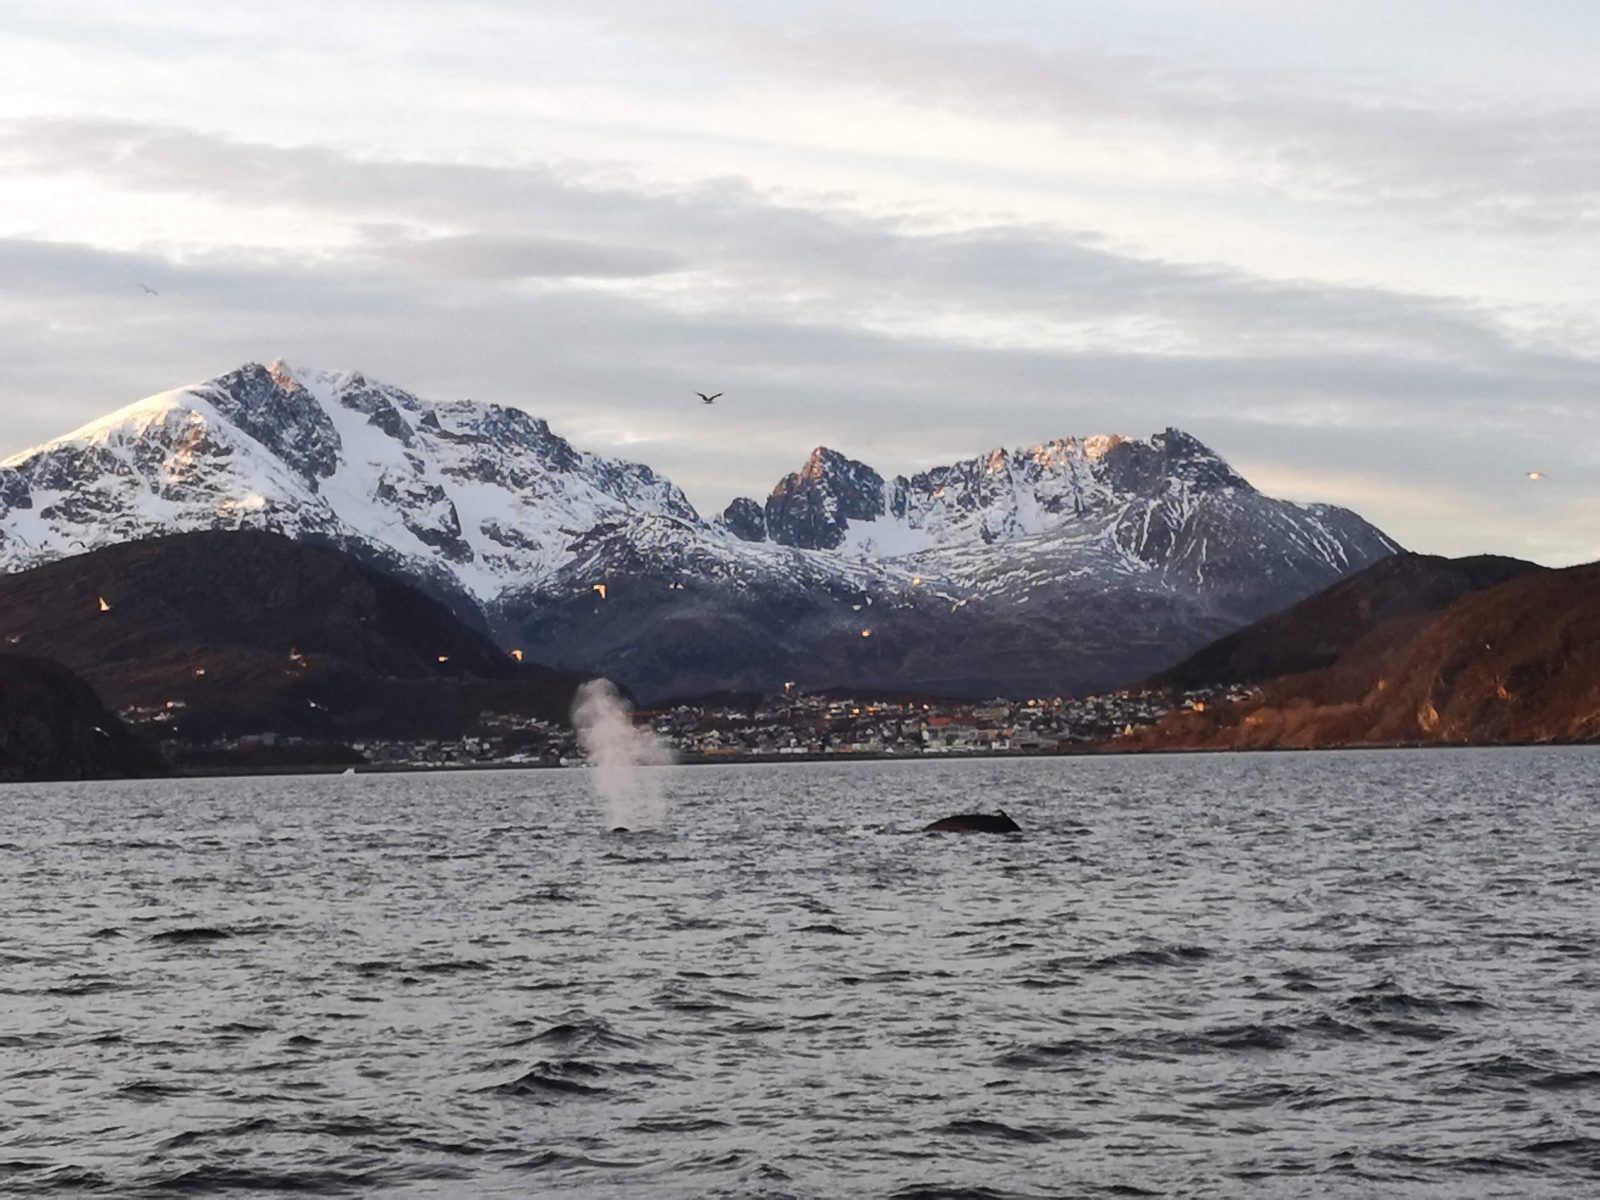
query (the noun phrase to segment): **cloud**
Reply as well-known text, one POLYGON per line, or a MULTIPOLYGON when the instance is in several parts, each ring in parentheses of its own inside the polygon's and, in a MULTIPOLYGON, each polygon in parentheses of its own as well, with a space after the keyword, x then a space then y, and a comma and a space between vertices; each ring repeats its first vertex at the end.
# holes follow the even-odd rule
POLYGON ((1354 206, 1414 210, 1442 220, 1531 234, 1553 234, 1594 225, 1600 213, 1600 103, 1502 99, 1489 90, 1469 95, 1395 88, 1306 74, 1193 65, 1152 55, 956 35, 933 26, 879 25, 861 21, 824 27, 739 21, 640 20, 635 27, 775 75, 883 96, 925 109, 970 113, 1004 122, 1025 121, 1051 126, 1063 137, 1118 139, 1133 130, 1163 138, 1180 153, 1207 145, 1232 159, 1235 176, 1252 179, 1259 190, 1317 198, 1354 206))

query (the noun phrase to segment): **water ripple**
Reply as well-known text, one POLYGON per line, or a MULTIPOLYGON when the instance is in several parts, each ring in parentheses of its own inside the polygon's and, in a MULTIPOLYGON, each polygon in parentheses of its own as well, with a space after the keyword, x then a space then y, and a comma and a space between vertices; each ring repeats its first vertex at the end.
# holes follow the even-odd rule
POLYGON ((6 919, 0 932, 0 1194, 21 1196, 380 1195, 1002 1198, 1057 1196, 1540 1196, 1600 1194, 1600 927, 1594 906, 1600 752, 1579 749, 663 768, 674 814, 665 832, 621 838, 605 832, 583 771, 8 786, 6 919), (999 806, 1018 816, 1026 839, 946 839, 915 832, 938 816, 999 806))

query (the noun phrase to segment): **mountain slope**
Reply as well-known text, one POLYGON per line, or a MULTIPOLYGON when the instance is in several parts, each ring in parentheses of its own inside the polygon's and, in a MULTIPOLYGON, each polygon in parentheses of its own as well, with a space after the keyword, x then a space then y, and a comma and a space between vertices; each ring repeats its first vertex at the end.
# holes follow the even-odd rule
POLYGON ((1433 616, 1402 615, 1377 625, 1326 668, 1273 680, 1252 700, 1172 716, 1159 725, 1118 741, 1125 748, 1293 748, 1323 746, 1571 741, 1600 741, 1600 563, 1560 570, 1539 570, 1464 596, 1433 616))
POLYGON ((645 467, 581 452, 522 410, 466 401, 431 403, 358 374, 293 369, 249 364, 211 382, 155 396, 0 464, 0 568, 16 571, 87 550, 180 531, 251 528, 334 547, 418 585, 509 647, 566 668, 607 673, 643 695, 773 686, 790 678, 816 687, 857 682, 978 692, 1064 692, 1128 682, 1394 551, 1396 544, 1350 511, 1265 498, 1197 440, 1173 429, 1146 440, 1093 436, 992 453, 908 477, 892 477, 823 447, 761 503, 742 497, 715 520, 703 520, 677 487, 645 467))
POLYGON ((185 534, 116 546, 0 578, 0 645, 59 660, 87 678, 111 706, 160 714, 171 729, 196 738, 260 732, 311 735, 457 733, 469 727, 481 708, 497 707, 562 719, 580 677, 518 662, 428 597, 329 549, 301 545, 279 535, 246 531, 185 534))
POLYGON ((1437 556, 1402 553, 1390 556, 1292 606, 1227 635, 1182 662, 1150 678, 1149 686, 1193 689, 1255 683, 1328 666, 1366 634, 1386 622, 1439 612, 1465 595, 1544 569, 1523 560, 1489 555, 1451 559, 1437 556))

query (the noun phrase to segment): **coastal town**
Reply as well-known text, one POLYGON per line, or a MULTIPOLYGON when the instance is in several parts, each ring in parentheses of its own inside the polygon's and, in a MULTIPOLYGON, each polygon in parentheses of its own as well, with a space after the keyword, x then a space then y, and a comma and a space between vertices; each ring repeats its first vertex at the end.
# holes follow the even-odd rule
MULTIPOLYGON (((1181 709, 1201 711, 1208 705, 1244 697, 1246 688, 1225 692, 1123 691, 1078 697, 1048 697, 967 702, 929 698, 884 699, 828 693, 808 694, 788 688, 781 695, 711 697, 633 711, 634 727, 653 732, 679 762, 788 761, 858 757, 1037 755, 1083 752, 1181 709)), ((202 767, 254 762, 264 766, 312 765, 398 769, 583 765, 584 758, 571 727, 545 719, 485 712, 473 734, 456 739, 359 739, 343 743, 260 733, 196 745, 168 736, 162 741, 170 758, 202 767)), ((124 720, 158 738, 176 714, 160 709, 124 712, 124 720)))

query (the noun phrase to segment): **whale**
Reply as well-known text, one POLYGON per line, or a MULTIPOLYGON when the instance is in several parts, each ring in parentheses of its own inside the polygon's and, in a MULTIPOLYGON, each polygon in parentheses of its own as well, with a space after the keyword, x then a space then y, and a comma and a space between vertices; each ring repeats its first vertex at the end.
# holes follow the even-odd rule
POLYGON ((939 819, 925 826, 924 832, 950 832, 1013 833, 1021 831, 1020 826, 1001 809, 992 814, 976 813, 958 814, 939 819))

